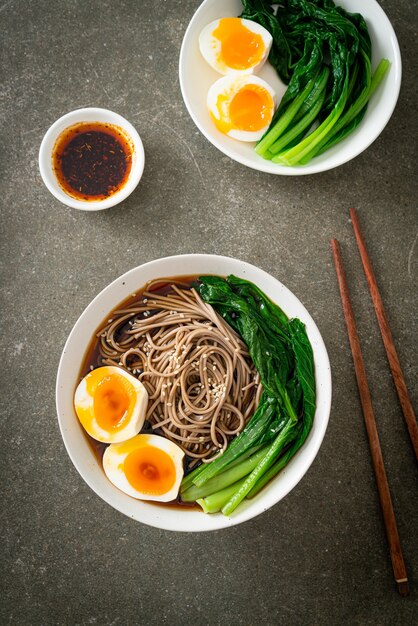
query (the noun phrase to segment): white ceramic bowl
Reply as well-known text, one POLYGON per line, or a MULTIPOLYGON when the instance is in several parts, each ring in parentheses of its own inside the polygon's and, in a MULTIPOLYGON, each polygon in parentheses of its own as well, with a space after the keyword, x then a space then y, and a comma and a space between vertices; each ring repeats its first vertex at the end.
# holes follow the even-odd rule
POLYGON ((61 117, 48 129, 41 143, 39 154, 39 166, 41 175, 46 186, 53 195, 64 204, 71 207, 87 211, 95 211, 109 208, 121 202, 131 194, 138 184, 143 172, 145 161, 144 149, 140 136, 134 127, 122 116, 109 110, 98 108, 83 108, 71 112, 61 117), (104 200, 92 201, 77 200, 66 193, 60 185, 55 175, 52 164, 52 153, 56 140, 65 129, 80 122, 98 122, 111 124, 121 127, 132 141, 133 149, 131 170, 127 181, 120 190, 104 200))
MULTIPOLYGON (((288 167, 276 164, 264 159, 255 153, 253 143, 240 142, 225 135, 216 129, 207 111, 206 98, 209 88, 221 75, 209 66, 200 53, 198 42, 200 32, 208 23, 222 17, 239 16, 242 11, 242 4, 240 0, 204 0, 194 15, 186 31, 180 52, 179 73, 182 95, 189 113, 196 125, 206 138, 222 152, 234 160, 254 169, 270 173, 285 175, 301 175, 317 173, 334 168, 354 158, 366 149, 380 134, 390 119, 398 98, 401 81, 401 60, 399 46, 393 29, 385 13, 375 0, 344 0, 335 2, 350 12, 361 13, 367 21, 373 49, 372 66, 374 70, 381 58, 388 58, 392 64, 390 69, 370 101, 367 112, 360 126, 346 139, 304 166, 288 167)), ((286 88, 271 65, 267 62, 258 74, 274 88, 279 102, 286 88)))
POLYGON ((232 526, 254 517, 271 507, 291 491, 307 471, 316 456, 327 428, 331 402, 331 377, 329 360, 325 346, 317 327, 308 312, 297 298, 280 282, 262 270, 252 265, 232 258, 202 254, 189 254, 158 259, 135 268, 118 278, 108 286, 92 301, 79 318, 70 334, 63 351, 59 366, 56 387, 56 399, 58 418, 62 436, 69 455, 78 471, 89 486, 105 501, 126 515, 145 524, 164 529, 176 531, 208 531, 232 526), (253 499, 244 501, 230 518, 219 514, 208 515, 197 509, 184 509, 152 504, 132 498, 120 491, 110 483, 87 441, 74 411, 73 398, 85 352, 95 331, 106 317, 119 303, 145 285, 147 281, 160 277, 206 273, 225 276, 232 273, 254 282, 291 317, 298 317, 305 323, 314 354, 317 397, 316 411, 312 429, 305 443, 284 470, 253 499))

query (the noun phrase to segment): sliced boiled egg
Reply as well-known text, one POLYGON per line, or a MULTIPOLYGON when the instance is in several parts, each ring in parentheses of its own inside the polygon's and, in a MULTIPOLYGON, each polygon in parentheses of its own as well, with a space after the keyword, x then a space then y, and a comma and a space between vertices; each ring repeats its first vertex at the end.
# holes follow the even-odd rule
POLYGON ((140 434, 125 442, 111 445, 105 450, 103 458, 103 468, 110 481, 123 492, 138 499, 166 502, 174 500, 177 496, 183 475, 183 461, 184 453, 181 448, 171 441, 160 436, 147 434, 140 434))
POLYGON ((80 383, 75 391, 74 404, 76 413, 82 425, 89 435, 99 441, 107 443, 121 442, 135 436, 142 428, 146 415, 148 400, 148 394, 143 384, 123 369, 113 366, 104 366, 91 371, 80 383))
POLYGON ((229 75, 219 79, 209 89, 207 99, 207 105, 213 121, 219 130, 230 137, 243 141, 258 141, 270 125, 274 112, 276 97, 275 93, 269 84, 257 76, 239 75, 229 75))
POLYGON ((272 36, 264 27, 250 20, 233 17, 228 17, 216 20, 207 25, 201 32, 199 38, 199 48, 204 58, 214 69, 222 74, 228 74, 232 72, 248 73, 250 74, 260 69, 267 59, 272 43, 272 36))

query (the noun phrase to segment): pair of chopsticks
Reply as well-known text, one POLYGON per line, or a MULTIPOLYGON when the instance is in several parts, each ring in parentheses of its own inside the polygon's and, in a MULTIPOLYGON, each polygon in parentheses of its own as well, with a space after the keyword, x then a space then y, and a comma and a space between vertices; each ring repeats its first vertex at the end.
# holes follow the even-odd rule
MULTIPOLYGON (((331 239, 331 244, 341 297, 354 364, 359 392, 369 443, 381 508, 388 541, 394 576, 401 596, 407 596, 409 592, 408 577, 402 553, 399 536, 386 473, 367 379, 366 372, 344 270, 339 242, 335 239, 331 239)), ((349 211, 354 230, 364 270, 371 295, 397 392, 415 454, 418 459, 418 426, 395 347, 385 311, 371 263, 361 231, 357 214, 354 208, 349 211)))

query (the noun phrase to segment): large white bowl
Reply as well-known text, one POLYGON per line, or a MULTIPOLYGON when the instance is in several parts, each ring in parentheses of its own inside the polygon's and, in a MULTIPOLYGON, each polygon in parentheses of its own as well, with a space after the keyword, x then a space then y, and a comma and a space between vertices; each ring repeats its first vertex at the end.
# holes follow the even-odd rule
MULTIPOLYGON (((238 0, 204 0, 194 15, 186 31, 180 52, 179 73, 182 95, 189 113, 196 125, 206 138, 222 152, 234 160, 254 169, 270 173, 285 175, 301 175, 317 173, 337 167, 359 155, 378 137, 390 119, 398 98, 401 81, 401 60, 398 42, 394 31, 385 13, 375 0, 344 0, 335 2, 350 12, 361 13, 366 20, 372 43, 372 67, 375 68, 381 58, 388 58, 391 63, 390 69, 370 101, 367 112, 360 126, 346 139, 304 166, 290 167, 276 164, 264 159, 255 153, 253 143, 240 142, 229 137, 217 130, 209 115, 206 104, 206 98, 209 87, 221 76, 210 67, 201 55, 198 44, 199 35, 204 26, 221 17, 239 16, 242 11, 242 3, 238 0)), ((270 64, 266 63, 259 73, 276 91, 279 102, 286 88, 270 64)))
POLYGON ((291 491, 307 471, 316 456, 327 428, 331 402, 331 377, 329 360, 323 340, 315 323, 300 301, 280 282, 262 270, 252 265, 232 258, 202 254, 190 254, 159 259, 135 268, 118 278, 103 290, 90 304, 81 315, 70 334, 64 348, 59 365, 56 387, 56 404, 61 433, 70 458, 85 481, 103 500, 124 514, 145 524, 164 529, 178 531, 206 531, 229 527, 255 517, 275 504, 291 491), (74 411, 73 398, 85 352, 95 331, 112 310, 122 301, 153 278, 206 273, 225 276, 231 273, 254 282, 291 317, 298 317, 305 323, 314 354, 317 397, 316 411, 312 429, 305 443, 285 469, 253 499, 244 501, 230 518, 219 514, 208 515, 197 509, 184 509, 152 504, 134 499, 120 491, 109 482, 89 445, 74 411))

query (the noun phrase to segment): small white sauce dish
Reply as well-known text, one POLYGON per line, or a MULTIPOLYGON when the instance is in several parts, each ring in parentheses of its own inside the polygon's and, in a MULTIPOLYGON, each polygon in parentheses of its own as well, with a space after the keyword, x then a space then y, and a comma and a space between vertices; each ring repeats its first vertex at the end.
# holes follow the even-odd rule
POLYGON ((134 190, 142 177, 145 161, 145 155, 142 140, 133 125, 120 115, 109 110, 100 108, 81 108, 66 114, 57 120, 47 131, 41 143, 39 154, 39 167, 43 181, 50 192, 61 202, 70 207, 86 211, 97 211, 112 207, 126 199, 134 190), (132 148, 132 164, 128 179, 123 187, 107 198, 100 200, 81 200, 71 197, 60 185, 54 171, 52 157, 54 147, 58 138, 65 129, 82 122, 97 122, 120 127, 131 140, 132 148))

